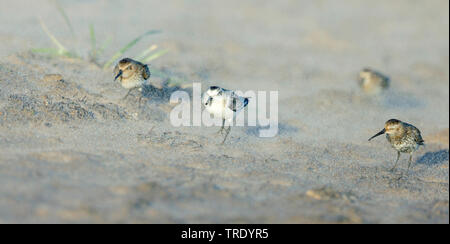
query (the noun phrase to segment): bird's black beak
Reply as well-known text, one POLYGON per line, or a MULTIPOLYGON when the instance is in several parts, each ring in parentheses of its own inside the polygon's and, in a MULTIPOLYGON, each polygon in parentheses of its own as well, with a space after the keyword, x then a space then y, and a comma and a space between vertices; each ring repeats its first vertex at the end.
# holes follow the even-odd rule
POLYGON ((124 73, 122 72, 124 71, 120 70, 114 80, 115 81, 124 73))
POLYGON ((379 132, 370 138, 368 141, 370 141, 374 138, 383 134, 385 134, 386 130, 387 129, 383 129, 383 130, 379 132))
POLYGON ((207 107, 212 101, 212 97, 209 97, 205 104, 207 107))

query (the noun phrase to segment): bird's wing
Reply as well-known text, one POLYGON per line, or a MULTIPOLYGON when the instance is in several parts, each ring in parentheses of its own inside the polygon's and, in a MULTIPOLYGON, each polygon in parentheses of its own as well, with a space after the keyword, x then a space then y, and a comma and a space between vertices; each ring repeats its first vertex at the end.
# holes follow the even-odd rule
POLYGON ((143 68, 142 75, 145 80, 149 79, 151 75, 150 71, 148 67, 148 65, 144 65, 143 68))
POLYGON ((228 104, 228 108, 235 112, 236 112, 242 109, 246 106, 247 106, 249 101, 248 98, 241 97, 237 95, 233 92, 231 92, 230 97, 229 103, 228 104))
POLYGON ((375 71, 376 76, 380 79, 381 85, 381 86, 385 88, 389 87, 390 79, 389 77, 381 73, 382 72, 375 71))
POLYGON ((381 83, 382 87, 387 88, 389 87, 390 79, 387 77, 386 77, 382 79, 382 85, 381 83))
POLYGON ((410 125, 408 124, 409 127, 411 127, 410 133, 412 134, 412 138, 414 138, 414 141, 420 145, 423 145, 424 143, 424 141, 421 135, 421 132, 417 128, 412 125, 410 125))

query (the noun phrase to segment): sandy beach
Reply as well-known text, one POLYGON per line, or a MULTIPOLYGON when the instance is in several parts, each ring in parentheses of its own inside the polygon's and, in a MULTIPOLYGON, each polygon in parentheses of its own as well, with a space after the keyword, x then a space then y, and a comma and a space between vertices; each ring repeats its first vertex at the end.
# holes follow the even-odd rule
POLYGON ((449 2, 445 0, 417 1, 306 0, 258 1, 215 1, 199 0, 185 1, 103 0, 81 1, 10 1, 0 0, 0 127, 0 223, 421 223, 449 223, 449 2), (190 91, 193 82, 201 83, 203 91, 213 84, 233 90, 278 91, 279 134, 271 139, 258 137, 258 127, 234 127, 223 146, 216 127, 173 127, 168 116, 175 105, 169 103, 170 94, 177 90, 190 91), (113 69, 101 67, 117 50, 148 30, 161 30, 159 34, 146 36, 120 57, 135 57, 152 44, 168 53, 148 63, 153 74, 149 80, 153 88, 139 106, 137 93, 123 100, 127 91, 114 81, 113 69), (399 175, 406 174, 408 155, 402 155, 396 172, 389 172, 397 155, 383 136, 368 143, 368 138, 382 129, 385 122, 393 117, 412 124, 420 129, 427 145, 415 152, 413 166, 408 175, 399 179, 399 175), (363 93, 358 86, 357 75, 364 67, 372 67, 389 76, 392 84, 387 91, 375 96, 363 93), (79 57, 52 56, 31 51, 55 46, 40 24, 39 18, 63 45, 79 57), (91 44, 89 26, 94 26, 98 45, 109 38, 110 43, 94 63, 89 60, 91 44), (57 7, 63 8, 70 22, 69 26, 57 7))

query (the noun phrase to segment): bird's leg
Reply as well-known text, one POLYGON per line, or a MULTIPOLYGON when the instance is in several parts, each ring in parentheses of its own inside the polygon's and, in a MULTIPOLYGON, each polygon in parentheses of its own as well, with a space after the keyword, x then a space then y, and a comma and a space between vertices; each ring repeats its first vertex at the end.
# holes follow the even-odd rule
POLYGON ((143 96, 142 88, 139 88, 140 94, 138 102, 139 102, 139 108, 141 108, 142 99, 144 95, 143 96))
POLYGON ((396 168, 400 157, 400 152, 398 151, 396 152, 398 153, 396 161, 393 168, 389 171, 393 172, 396 168))
POLYGON ((224 144, 227 138, 229 133, 230 133, 231 127, 231 126, 230 124, 226 130, 226 133, 223 141, 222 144, 224 144))
POLYGON ((409 172, 412 162, 413 153, 410 154, 410 155, 408 167, 407 173, 409 173, 409 172))
POLYGON ((126 100, 126 98, 130 95, 132 91, 136 89, 137 88, 133 88, 129 89, 129 90, 125 97, 123 98, 122 99, 122 100, 126 100))
POLYGON ((225 119, 222 120, 222 125, 220 129, 217 133, 220 134, 223 132, 225 124, 225 119))
MULTIPOLYGON (((406 174, 407 175, 409 175, 410 165, 411 167, 413 153, 410 153, 409 163, 408 164, 408 168, 406 174)), ((396 180, 399 180, 403 178, 404 174, 402 172, 401 176, 396 180)))

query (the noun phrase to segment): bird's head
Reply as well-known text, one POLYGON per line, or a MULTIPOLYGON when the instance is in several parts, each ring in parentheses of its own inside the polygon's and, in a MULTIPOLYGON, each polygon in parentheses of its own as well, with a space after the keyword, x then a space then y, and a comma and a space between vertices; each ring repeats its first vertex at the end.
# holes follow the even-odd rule
POLYGON ((384 133, 389 134, 395 134, 400 132, 403 127, 402 126, 402 122, 400 120, 394 119, 390 119, 392 120, 388 120, 385 124, 385 128, 384 128, 386 132, 384 133))
POLYGON ((213 97, 219 95, 219 94, 221 90, 221 88, 216 86, 212 86, 207 90, 206 94, 213 97))
POLYGON ((364 68, 359 74, 359 79, 362 80, 366 80, 370 78, 373 72, 370 68, 364 68))
POLYGON ((376 137, 384 134, 393 135, 397 135, 402 133, 403 126, 401 121, 396 119, 390 119, 385 123, 385 127, 379 132, 370 138, 369 141, 376 137))
POLYGON ((115 80, 120 79, 118 80, 133 78, 131 77, 139 76, 139 78, 142 78, 146 80, 150 77, 150 73, 147 65, 145 65, 137 61, 133 60, 129 58, 125 58, 121 60, 120 60, 118 64, 115 66, 114 72, 115 80))
POLYGON ((214 86, 212 86, 206 91, 203 97, 203 103, 206 107, 207 106, 211 105, 211 103, 214 97, 220 95, 220 91, 221 91, 220 87, 214 86))

